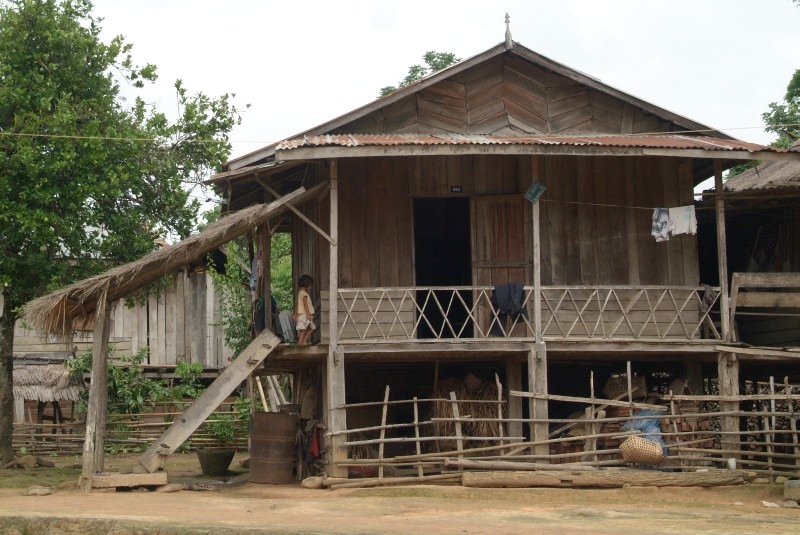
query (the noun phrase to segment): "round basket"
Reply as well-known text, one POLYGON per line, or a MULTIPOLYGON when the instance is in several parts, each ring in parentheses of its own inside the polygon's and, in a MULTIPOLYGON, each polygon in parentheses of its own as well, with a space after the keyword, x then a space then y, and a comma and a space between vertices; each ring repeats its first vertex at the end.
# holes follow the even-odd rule
POLYGON ((644 464, 657 465, 663 460, 664 454, 661 445, 654 441, 646 439, 640 436, 634 435, 627 438, 619 447, 623 458, 627 462, 637 464, 644 464))

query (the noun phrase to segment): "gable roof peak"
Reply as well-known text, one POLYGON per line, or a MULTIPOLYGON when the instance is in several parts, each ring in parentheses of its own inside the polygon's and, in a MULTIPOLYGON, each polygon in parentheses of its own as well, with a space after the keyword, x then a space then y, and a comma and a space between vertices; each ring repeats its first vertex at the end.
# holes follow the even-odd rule
POLYGON ((506 27, 505 34, 505 46, 507 50, 513 48, 513 43, 511 34, 510 29, 510 17, 507 12, 505 15, 505 23, 506 27))

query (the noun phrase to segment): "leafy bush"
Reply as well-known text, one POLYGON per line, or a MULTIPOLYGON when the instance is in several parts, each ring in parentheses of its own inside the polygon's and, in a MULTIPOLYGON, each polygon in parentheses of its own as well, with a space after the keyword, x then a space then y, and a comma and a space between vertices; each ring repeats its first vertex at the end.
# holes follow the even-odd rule
MULTIPOLYGON (((134 355, 117 357, 116 362, 111 362, 108 368, 108 412, 124 414, 140 413, 146 408, 151 408, 156 404, 170 399, 169 387, 164 380, 156 379, 149 379, 144 376, 142 364, 146 358, 148 353, 147 348, 142 348, 134 355)), ((73 374, 81 375, 91 373, 92 363, 92 353, 90 348, 88 352, 74 356, 66 361, 67 366, 73 374)), ((82 402, 79 406, 79 410, 85 410, 89 392, 84 391, 82 395, 82 402)), ((109 348, 109 355, 113 354, 113 348, 109 348)))

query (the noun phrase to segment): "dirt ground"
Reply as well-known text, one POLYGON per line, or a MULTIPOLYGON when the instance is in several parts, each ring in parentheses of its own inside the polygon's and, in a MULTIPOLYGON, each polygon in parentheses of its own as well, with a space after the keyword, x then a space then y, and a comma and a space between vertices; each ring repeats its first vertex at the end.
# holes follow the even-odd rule
MULTIPOLYGON (((766 484, 711 488, 634 488, 591 490, 565 489, 478 489, 455 486, 424 485, 362 489, 313 490, 297 485, 278 486, 247 483, 247 473, 238 465, 241 456, 234 461, 232 477, 212 491, 183 491, 172 493, 145 491, 80 493, 77 489, 80 459, 76 457, 52 458, 57 467, 0 471, 0 534, 112 534, 116 535, 280 533, 435 534, 513 534, 533 531, 564 534, 645 533, 649 535, 689 533, 706 534, 749 534, 765 531, 771 535, 800 533, 800 509, 766 508, 761 501, 783 502, 783 485, 766 484), (33 485, 53 486, 53 495, 24 497, 23 492, 33 485)), ((171 456, 166 466, 170 482, 203 481, 195 455, 171 456)), ((113 471, 135 466, 136 456, 108 457, 105 469, 113 471)))

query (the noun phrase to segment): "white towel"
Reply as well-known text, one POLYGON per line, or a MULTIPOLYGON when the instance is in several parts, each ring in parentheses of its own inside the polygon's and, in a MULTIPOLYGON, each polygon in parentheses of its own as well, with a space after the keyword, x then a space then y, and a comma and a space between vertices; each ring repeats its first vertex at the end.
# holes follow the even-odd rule
POLYGON ((687 205, 689 206, 684 206, 669 208, 669 218, 672 223, 672 235, 685 234, 696 234, 697 230, 697 225, 694 205, 687 205))

